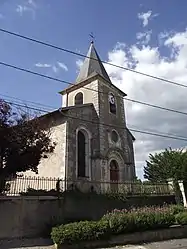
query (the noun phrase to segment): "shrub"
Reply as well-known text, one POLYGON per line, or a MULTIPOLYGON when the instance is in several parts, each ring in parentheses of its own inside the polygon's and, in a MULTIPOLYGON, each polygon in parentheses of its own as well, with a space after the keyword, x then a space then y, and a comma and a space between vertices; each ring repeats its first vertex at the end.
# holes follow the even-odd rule
POLYGON ((68 224, 59 226, 52 229, 51 236, 54 243, 59 244, 71 244, 78 243, 81 241, 85 241, 96 240, 105 238, 109 235, 110 231, 108 222, 104 221, 83 221, 79 222, 71 223, 68 224))
POLYGON ((161 208, 151 208, 145 207, 147 208, 143 208, 129 211, 125 210, 114 210, 114 211, 103 216, 102 220, 108 221, 113 234, 118 234, 131 232, 148 230, 161 228, 168 227, 174 223, 175 219, 175 217, 171 209, 167 207, 161 208))
POLYGON ((174 213, 178 213, 180 209, 173 206, 171 207, 161 207, 163 208, 148 207, 137 209, 135 209, 128 211, 124 209, 122 210, 115 210, 103 216, 101 220, 97 221, 82 221, 58 226, 52 229, 51 236, 55 244, 77 244, 82 241, 98 240, 101 239, 108 238, 112 235, 117 234, 122 234, 139 231, 149 230, 168 227, 175 223, 175 217, 174 213))
POLYGON ((181 225, 186 225, 187 223, 187 212, 182 212, 177 214, 176 213, 175 219, 176 217, 176 222, 181 225))
POLYGON ((41 189, 38 189, 28 188, 26 192, 20 192, 20 195, 23 196, 56 196, 61 195, 62 197, 62 193, 60 193, 54 189, 49 190, 49 191, 41 189))
POLYGON ((80 218, 63 218, 59 216, 53 216, 49 218, 49 221, 45 223, 43 230, 42 230, 40 235, 43 237, 49 238, 50 237, 52 228, 55 227, 59 226, 63 224, 63 225, 67 224, 72 223, 83 221, 89 221, 89 219, 84 218, 86 217, 80 218))
POLYGON ((183 205, 171 205, 170 207, 174 215, 176 215, 177 214, 185 211, 185 209, 183 205))

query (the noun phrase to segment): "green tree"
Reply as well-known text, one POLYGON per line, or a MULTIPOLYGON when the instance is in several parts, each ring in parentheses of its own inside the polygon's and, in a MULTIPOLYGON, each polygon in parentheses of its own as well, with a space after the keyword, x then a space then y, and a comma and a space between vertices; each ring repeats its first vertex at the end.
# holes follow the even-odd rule
POLYGON ((50 138, 50 130, 42 120, 41 118, 36 117, 31 119, 28 112, 20 112, 20 110, 14 110, 11 105, 0 99, 0 194, 5 188, 6 184, 6 180, 10 177, 16 177, 18 172, 24 172, 28 170, 38 173, 38 166, 40 162, 41 158, 47 158, 48 153, 52 153, 55 147, 55 143, 52 142, 50 138))
POLYGON ((143 181, 136 176, 134 180, 134 182, 138 184, 138 183, 141 184, 142 182, 143 181))
POLYGON ((147 179, 152 182, 166 182, 168 178, 172 178, 175 180, 182 180, 186 181, 187 179, 187 152, 183 149, 174 150, 170 148, 159 153, 155 153, 154 155, 150 154, 149 156, 149 160, 146 161, 146 165, 144 168, 144 175, 145 179, 147 179))

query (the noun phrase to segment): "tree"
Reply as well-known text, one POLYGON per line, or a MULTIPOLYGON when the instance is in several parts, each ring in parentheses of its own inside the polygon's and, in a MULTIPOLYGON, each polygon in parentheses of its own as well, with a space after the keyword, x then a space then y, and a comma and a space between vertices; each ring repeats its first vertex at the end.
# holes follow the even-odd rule
POLYGON ((24 172, 28 170, 38 173, 38 166, 41 159, 47 157, 48 153, 52 153, 55 147, 55 143, 51 141, 50 136, 50 130, 42 118, 34 117, 36 118, 31 119, 29 114, 21 111, 20 114, 18 110, 14 111, 13 107, 9 104, 2 100, 0 100, 0 194, 5 187, 6 181, 9 177, 16 177, 19 172, 24 172))
POLYGON ((144 168, 144 177, 150 181, 155 182, 166 182, 168 178, 172 178, 175 180, 182 180, 186 181, 187 179, 187 152, 183 149, 174 150, 170 148, 169 149, 165 149, 163 152, 157 153, 154 155, 150 154, 149 156, 149 160, 146 161, 146 165, 144 168))
POLYGON ((142 182, 141 178, 140 180, 136 175, 134 181, 134 182, 138 184, 138 183, 141 184, 142 182))

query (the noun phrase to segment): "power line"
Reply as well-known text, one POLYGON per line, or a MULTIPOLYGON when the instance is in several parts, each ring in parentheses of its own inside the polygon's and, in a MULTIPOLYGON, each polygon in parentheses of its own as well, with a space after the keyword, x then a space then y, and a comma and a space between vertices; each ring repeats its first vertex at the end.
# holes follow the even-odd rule
MULTIPOLYGON (((18 103, 6 101, 8 103, 19 107, 23 107, 37 111, 39 111, 45 113, 51 113, 49 112, 51 111, 42 109, 31 107, 32 106, 22 105, 18 103)), ((177 136, 172 134, 167 133, 167 137, 168 135, 171 136, 177 136)), ((108 127, 113 127, 113 125, 108 125, 103 123, 103 125, 110 126, 108 127)), ((133 129, 131 128, 132 131, 137 131, 137 129, 133 129)), ((146 132, 143 131, 144 134, 147 134, 147 130, 146 132)), ((124 129, 124 127, 120 127, 120 128, 124 129)), ((114 126, 117 127, 119 128, 118 126, 114 126)), ((85 121, 87 120, 82 120, 85 121)), ((184 136, 179 136, 182 137, 184 136)), ((163 135, 162 133, 161 135, 163 135)))
MULTIPOLYGON (((160 137, 167 138, 175 139, 178 140, 187 141, 187 137, 171 135, 166 135, 153 132, 145 131, 144 131, 130 128, 127 130, 131 130, 130 131, 144 134, 149 135, 160 137)), ((86 122, 92 123, 93 124, 97 124, 113 128, 117 128, 126 130, 127 129, 121 126, 113 125, 102 123, 95 122, 90 120, 86 120, 81 118, 75 117, 68 115, 63 115, 65 116, 69 118, 70 118, 83 121, 86 122)))
MULTIPOLYGON (((0 29, 0 31, 13 35, 35 42, 39 43, 46 46, 52 47, 56 49, 62 50, 62 51, 70 53, 81 56, 85 58, 85 57, 89 58, 89 57, 79 53, 73 52, 74 51, 64 49, 41 41, 37 40, 24 36, 11 32, 6 30, 0 29)), ((75 84, 66 81, 49 76, 44 75, 30 70, 18 67, 14 65, 9 64, 2 62, 0 62, 1 65, 13 68, 17 70, 23 71, 34 75, 43 77, 48 79, 67 84, 73 85, 75 84)), ((113 66, 140 74, 146 76, 173 84, 184 87, 187 87, 187 86, 176 82, 171 81, 161 78, 146 74, 133 70, 120 66, 103 61, 102 62, 107 64, 113 66)), ((141 104, 156 108, 173 112, 181 114, 187 115, 187 113, 159 106, 150 104, 144 102, 133 100, 128 98, 124 98, 125 100, 141 104)), ((150 132, 138 131, 140 132, 145 134, 156 135, 167 137, 169 136, 151 133, 150 132)), ((35 108, 31 108, 34 110, 41 111, 41 110, 42 109, 35 108)), ((14 105, 25 107, 19 104, 14 103, 14 105)), ((94 91, 94 89, 83 87, 84 88, 94 91)), ((137 131, 139 130, 131 129, 132 130, 135 132, 139 132, 137 131)), ((47 112, 46 110, 42 110, 42 111, 47 112)), ((92 59, 96 60, 97 59, 91 58, 92 59)))
MULTIPOLYGON (((161 134, 156 132, 152 132, 146 131, 130 128, 129 129, 130 131, 147 135, 155 136, 159 137, 172 139, 176 140, 187 141, 187 137, 179 136, 177 136, 173 134, 161 134)), ((90 123, 98 125, 101 125, 113 128, 125 129, 124 130, 127 128, 121 126, 113 125, 103 123, 99 123, 91 120, 88 120, 76 117, 69 115, 62 114, 65 116, 65 117, 73 119, 79 120, 90 123)), ((49 111, 38 108, 30 107, 31 106, 26 106, 12 102, 6 101, 5 102, 15 106, 28 108, 29 109, 45 113, 50 113, 49 111)))
MULTIPOLYGON (((82 57, 87 58, 89 58, 97 61, 97 59, 89 57, 89 56, 63 48, 46 42, 39 40, 23 35, 10 31, 9 31, 5 29, 0 28, 0 31, 8 34, 14 36, 30 41, 46 46, 52 48, 65 52, 82 57)), ((101 62, 114 67, 122 69, 128 71, 144 76, 154 79, 159 80, 165 82, 169 84, 172 84, 178 86, 187 88, 187 85, 166 79, 152 75, 138 71, 121 66, 111 63, 101 60, 101 62)))
MULTIPOLYGON (((2 95, 3 99, 4 100, 5 100, 4 97, 7 98, 17 100, 22 102, 23 104, 23 102, 25 103, 28 102, 26 103, 31 103, 31 104, 43 107, 45 107, 53 109, 57 109, 58 108, 48 105, 47 105, 40 103, 31 101, 18 98, 13 96, 2 94, 0 94, 1 97, 2 95)), ((19 102, 18 103, 19 105, 19 102)))
POLYGON ((49 113, 49 111, 47 110, 42 109, 34 107, 29 106, 27 105, 23 105, 15 102, 4 100, 5 102, 11 105, 19 107, 23 107, 28 109, 37 111, 45 113, 49 113))
POLYGON ((70 83, 66 81, 56 78, 42 74, 34 71, 23 68, 10 64, 6 63, 1 61, 0 64, 0 65, 15 69, 21 71, 32 74, 38 76, 51 80, 67 84, 75 85, 72 83, 70 83))
POLYGON ((133 99, 127 98, 125 96, 124 100, 125 100, 136 103, 147 106, 163 110, 176 113, 184 115, 187 115, 187 112, 184 112, 173 109, 168 108, 159 106, 157 105, 150 104, 145 102, 139 101, 133 99))
MULTIPOLYGON (((74 86, 75 84, 70 82, 53 77, 42 74, 34 71, 23 68, 10 64, 0 61, 0 65, 7 67, 12 68, 16 70, 31 74, 37 76, 45 78, 49 80, 51 80, 62 83, 74 86)), ((123 99, 129 101, 140 104, 151 107, 159 109, 176 113, 184 115, 187 115, 187 113, 185 112, 180 111, 155 105, 144 102, 139 101, 132 99, 124 97, 123 99)), ((92 91, 108 95, 108 93, 101 91, 96 90, 85 86, 82 86, 82 88, 92 91)), ((118 97, 120 96, 116 96, 114 97, 118 97)), ((49 108, 53 108, 52 106, 49 108)))

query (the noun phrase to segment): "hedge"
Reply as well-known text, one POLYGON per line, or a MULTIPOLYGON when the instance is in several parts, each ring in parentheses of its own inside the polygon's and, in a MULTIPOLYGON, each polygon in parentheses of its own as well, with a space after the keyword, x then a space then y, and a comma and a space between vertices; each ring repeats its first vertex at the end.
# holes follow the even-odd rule
POLYGON ((176 213, 175 219, 176 217, 176 222, 181 225, 186 225, 187 223, 187 212, 182 212, 177 214, 176 213))
POLYGON ((108 213, 102 217, 99 221, 83 221, 66 224, 62 225, 52 228, 51 237, 54 243, 59 244, 77 244, 83 241, 87 241, 100 240, 109 238, 113 235, 129 233, 140 231, 151 230, 155 229, 166 228, 174 224, 177 216, 179 221, 179 213, 184 212, 184 208, 180 206, 168 206, 160 208, 156 207, 149 207, 137 209, 133 209, 130 211, 124 210, 114 210, 110 213, 108 213))

